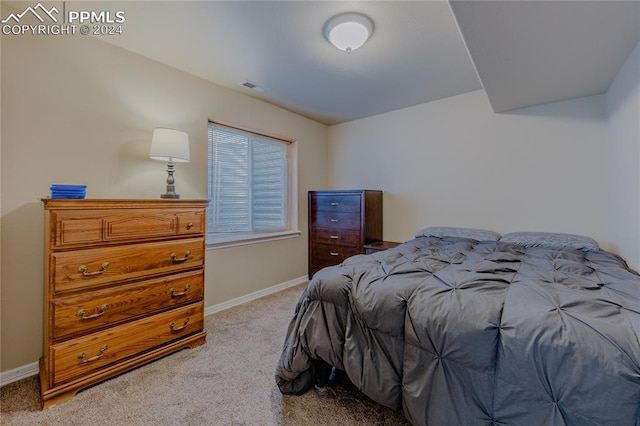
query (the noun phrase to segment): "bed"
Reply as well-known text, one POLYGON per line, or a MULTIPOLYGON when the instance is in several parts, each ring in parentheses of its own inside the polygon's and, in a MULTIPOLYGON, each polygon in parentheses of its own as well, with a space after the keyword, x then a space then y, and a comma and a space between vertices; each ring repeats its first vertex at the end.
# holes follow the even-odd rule
POLYGON ((489 231, 461 228, 425 228, 412 240, 384 252, 351 257, 339 266, 328 267, 316 273, 296 305, 275 373, 277 386, 283 394, 300 394, 326 384, 333 368, 344 372, 356 387, 374 401, 402 412, 413 425, 593 425, 640 426, 640 278, 619 256, 599 249, 596 241, 576 235, 540 233, 513 233, 502 235, 489 231))

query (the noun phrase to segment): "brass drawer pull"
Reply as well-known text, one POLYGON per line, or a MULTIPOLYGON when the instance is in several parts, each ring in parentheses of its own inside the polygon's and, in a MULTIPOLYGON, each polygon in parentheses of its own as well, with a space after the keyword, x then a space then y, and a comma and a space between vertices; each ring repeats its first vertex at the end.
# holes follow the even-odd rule
POLYGON ((190 286, 189 284, 185 285, 185 286, 183 291, 178 293, 175 290, 175 288, 171 288, 170 291, 171 297, 178 297, 186 295, 188 290, 189 290, 190 286))
POLYGON ((330 239, 339 239, 339 236, 337 235, 330 235, 330 239))
POLYGON ((339 202, 331 202, 330 205, 333 206, 339 206, 339 202))
POLYGON ((339 222, 339 219, 332 218, 331 220, 330 218, 330 222, 335 223, 339 222))
POLYGON ((108 304, 104 304, 100 307, 100 311, 95 314, 87 316, 87 311, 84 309, 80 310, 76 315, 81 317, 82 320, 86 320, 96 318, 102 316, 108 308, 109 306, 108 304))
POLYGON ((337 252, 330 252, 330 255, 333 256, 339 256, 339 253, 337 252))
POLYGON ((82 273, 85 277, 100 275, 104 273, 107 269, 109 265, 109 263, 108 262, 104 262, 103 264, 102 262, 101 269, 98 271, 92 272, 88 272, 88 268, 86 265, 82 265, 78 267, 78 271, 82 273))
POLYGON ((102 358, 104 354, 108 347, 109 346, 105 345, 101 347, 99 354, 91 358, 86 359, 84 358, 86 357, 85 352, 83 352, 77 356, 84 363, 96 361, 102 358))
POLYGON ((189 222, 186 227, 187 229, 191 229, 193 226, 193 222, 189 222))
POLYGON ((183 330, 186 328, 190 318, 188 316, 184 321, 183 326, 176 328, 175 324, 173 321, 170 325, 170 328, 172 332, 178 332, 183 330))
POLYGON ((191 254, 191 252, 192 251, 188 250, 185 252, 185 256, 182 258, 177 258, 177 254, 176 256, 175 252, 170 254, 173 263, 175 264, 178 263, 182 263, 186 262, 189 258, 191 254))

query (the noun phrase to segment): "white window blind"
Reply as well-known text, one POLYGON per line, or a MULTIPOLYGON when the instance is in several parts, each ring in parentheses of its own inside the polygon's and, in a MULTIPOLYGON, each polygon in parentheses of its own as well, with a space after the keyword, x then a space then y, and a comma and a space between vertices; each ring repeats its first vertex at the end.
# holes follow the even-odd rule
POLYGON ((226 239, 234 234, 244 235, 254 233, 276 232, 288 229, 288 170, 287 151, 288 143, 257 134, 210 123, 208 129, 209 196, 210 204, 208 219, 209 240, 213 242, 226 239))

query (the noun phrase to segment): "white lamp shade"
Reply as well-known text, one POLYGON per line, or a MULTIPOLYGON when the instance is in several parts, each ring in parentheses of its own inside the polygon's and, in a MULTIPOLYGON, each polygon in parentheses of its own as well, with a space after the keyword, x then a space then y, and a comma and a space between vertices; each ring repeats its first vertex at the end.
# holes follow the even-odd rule
POLYGON ((337 48, 346 52, 350 52, 359 48, 366 42, 373 32, 373 22, 367 17, 358 13, 344 13, 333 17, 327 22, 324 29, 324 33, 327 40, 337 48))
POLYGON ((188 162, 190 158, 189 151, 189 137, 187 133, 177 130, 162 128, 156 128, 153 133, 152 142, 149 156, 153 159, 166 161, 179 162, 188 162))

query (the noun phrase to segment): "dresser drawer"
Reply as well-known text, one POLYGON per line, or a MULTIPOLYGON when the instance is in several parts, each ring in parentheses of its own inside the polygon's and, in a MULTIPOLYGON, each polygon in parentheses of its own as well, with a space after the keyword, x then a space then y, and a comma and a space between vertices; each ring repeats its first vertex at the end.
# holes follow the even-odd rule
POLYGON ((354 213, 323 212, 322 212, 312 213, 312 220, 315 227, 320 228, 351 230, 360 230, 361 224, 361 220, 359 215, 354 213))
POLYGON ((94 291, 89 294, 56 298, 51 301, 50 311, 52 315, 50 330, 53 339, 58 339, 75 334, 92 332, 97 329, 134 319, 149 313, 202 300, 204 292, 203 270, 198 270, 144 281, 126 285, 94 291))
POLYGON ((342 212, 359 213, 361 205, 361 198, 359 194, 331 194, 329 195, 314 195, 311 199, 311 211, 337 212, 342 212))
POLYGON ((191 212, 178 213, 178 235, 184 235, 193 234, 195 235, 200 234, 204 234, 205 230, 206 222, 206 216, 204 211, 189 211, 191 212))
POLYGON ((352 256, 361 254, 360 249, 339 246, 331 245, 319 244, 313 243, 312 247, 314 254, 314 260, 317 265, 323 265, 322 267, 341 263, 346 259, 352 256))
POLYGON ((147 243, 62 252, 55 252, 50 255, 50 278, 53 285, 53 292, 57 293, 102 286, 121 281, 162 273, 179 271, 203 266, 204 260, 204 243, 202 238, 195 238, 163 242, 147 243))
POLYGON ((331 245, 337 245, 356 248, 360 246, 361 242, 361 233, 358 231, 354 231, 337 229, 331 230, 332 229, 313 228, 311 231, 311 236, 312 242, 317 243, 331 245))
POLYGON ((51 216, 53 227, 51 235, 51 245, 55 248, 62 248, 93 244, 101 244, 139 240, 175 237, 176 235, 203 234, 205 225, 205 213, 204 209, 164 210, 139 210, 135 209, 119 211, 97 209, 93 210, 52 211, 51 216))
POLYGON ((203 302, 195 304, 173 310, 88 335, 50 346, 49 355, 54 370, 51 372, 53 385, 57 385, 145 351, 183 337, 203 329, 203 302))

